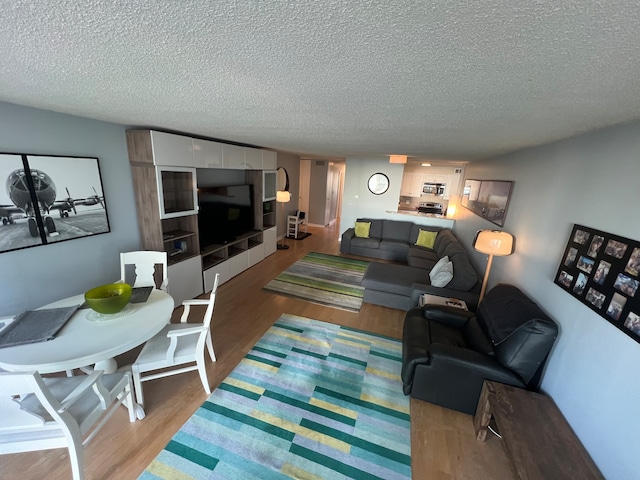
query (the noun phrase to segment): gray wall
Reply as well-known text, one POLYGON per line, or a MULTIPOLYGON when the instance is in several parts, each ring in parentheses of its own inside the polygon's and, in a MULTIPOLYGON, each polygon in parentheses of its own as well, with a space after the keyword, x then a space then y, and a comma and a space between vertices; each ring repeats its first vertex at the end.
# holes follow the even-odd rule
MULTIPOLYGON (((640 164, 638 160, 640 149, 640 122, 600 131, 498 158, 468 165, 466 178, 509 180, 516 181, 503 229, 516 236, 516 251, 512 256, 494 258, 489 286, 499 282, 515 284, 526 292, 560 325, 561 333, 547 365, 542 387, 556 402, 606 477, 620 479, 638 478, 640 463, 637 447, 640 443, 640 375, 640 345, 552 282, 574 223, 640 241, 640 224, 638 220, 640 164)), ((454 231, 464 244, 470 246, 476 230, 497 227, 459 206, 454 231)), ((484 272, 487 257, 468 248, 479 271, 484 272)))
POLYGON ((286 170, 289 178, 289 186, 288 190, 291 194, 291 201, 284 205, 284 213, 285 219, 281 218, 283 207, 280 203, 276 205, 277 227, 278 236, 281 237, 286 233, 286 215, 294 215, 298 209, 299 201, 299 187, 300 165, 300 157, 296 155, 292 154, 278 152, 277 157, 277 167, 281 167, 286 170))
MULTIPOLYGON (((119 279, 119 252, 138 249, 140 244, 132 182, 128 161, 124 126, 4 103, 0 103, 0 151, 7 152, 98 157, 111 232, 93 237, 87 237, 0 254, 0 315, 13 315, 71 295, 82 293, 92 287, 119 279)), ((0 179, 3 186, 7 179, 0 179)))
POLYGON ((400 164, 390 164, 388 157, 377 158, 371 157, 346 157, 346 164, 341 217, 340 233, 353 226, 356 219, 361 217, 376 218, 393 218, 393 214, 387 214, 386 210, 397 211, 400 194, 404 165, 400 164), (383 195, 373 195, 368 188, 368 180, 372 174, 379 172, 386 174, 389 178, 390 184, 389 189, 383 195))

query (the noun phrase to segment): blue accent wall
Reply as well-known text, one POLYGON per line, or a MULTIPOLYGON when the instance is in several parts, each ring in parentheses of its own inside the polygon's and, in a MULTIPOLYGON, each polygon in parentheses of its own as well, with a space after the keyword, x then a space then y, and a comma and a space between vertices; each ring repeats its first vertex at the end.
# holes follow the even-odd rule
MULTIPOLYGON (((132 179, 129 166, 124 126, 90 119, 4 103, 0 103, 0 151, 6 152, 98 157, 111 229, 109 233, 14 251, 0 253, 0 316, 10 316, 68 296, 82 293, 92 287, 119 280, 119 252, 139 249, 140 243, 132 179)), ((3 186, 7 179, 0 179, 3 186)))

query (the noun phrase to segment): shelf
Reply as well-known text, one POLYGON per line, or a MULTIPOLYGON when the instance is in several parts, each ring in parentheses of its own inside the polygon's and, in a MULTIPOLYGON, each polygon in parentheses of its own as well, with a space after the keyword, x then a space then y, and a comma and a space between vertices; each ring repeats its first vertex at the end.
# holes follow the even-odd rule
POLYGON ((186 238, 197 235, 196 233, 182 230, 171 230, 173 231, 163 232, 163 242, 165 243, 186 238))
POLYGON ((221 256, 211 255, 207 255, 209 256, 203 256, 202 259, 202 270, 206 270, 226 260, 228 260, 227 259, 221 256))
POLYGON ((181 262, 190 258, 194 257, 198 255, 197 253, 190 252, 186 252, 173 255, 172 256, 170 252, 167 252, 167 261, 168 265, 172 265, 176 263, 181 262))

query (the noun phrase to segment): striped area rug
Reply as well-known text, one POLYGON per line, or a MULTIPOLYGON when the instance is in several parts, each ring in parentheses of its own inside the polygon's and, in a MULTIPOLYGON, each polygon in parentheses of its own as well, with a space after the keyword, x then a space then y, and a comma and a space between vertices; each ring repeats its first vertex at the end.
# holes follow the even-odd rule
POLYGON ((347 479, 411 479, 409 399, 403 395, 400 377, 401 359, 401 343, 393 339, 284 313, 240 363, 178 432, 139 478, 144 480, 221 479, 264 480, 277 479, 326 480, 347 479))
POLYGON ((364 289, 361 285, 364 274, 370 262, 313 252, 312 251, 268 283, 263 288, 276 293, 323 305, 357 312, 361 309, 364 289))

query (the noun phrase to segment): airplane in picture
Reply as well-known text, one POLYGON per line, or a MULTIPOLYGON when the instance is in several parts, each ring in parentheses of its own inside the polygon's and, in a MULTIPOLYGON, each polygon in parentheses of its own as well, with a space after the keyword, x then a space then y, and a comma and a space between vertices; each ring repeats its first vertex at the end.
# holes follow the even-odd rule
MULTIPOLYGON (((70 210, 77 214, 76 205, 95 205, 99 203, 104 209, 104 197, 98 195, 94 188, 94 195, 81 199, 73 199, 70 194, 68 188, 66 189, 67 197, 61 200, 56 200, 56 186, 50 176, 40 170, 30 169, 39 211, 43 217, 45 229, 50 237, 58 234, 54 220, 50 215, 51 210, 58 210, 61 218, 69 217, 70 210)), ((14 205, 0 205, 0 215, 3 225, 14 224, 16 216, 27 216, 29 232, 32 237, 39 236, 34 207, 27 179, 27 174, 24 169, 17 169, 8 176, 6 184, 7 194, 14 205)))

